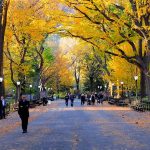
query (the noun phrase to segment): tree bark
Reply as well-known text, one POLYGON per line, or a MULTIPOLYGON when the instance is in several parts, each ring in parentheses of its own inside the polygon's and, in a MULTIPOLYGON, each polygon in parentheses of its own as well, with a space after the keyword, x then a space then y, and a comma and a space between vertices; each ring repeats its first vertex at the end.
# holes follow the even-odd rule
MULTIPOLYGON (((146 95, 146 87, 145 82, 146 78, 144 73, 141 69, 140 71, 140 88, 141 98, 145 97, 146 95)), ((139 50, 139 56, 143 61, 143 53, 142 55, 143 50, 142 43, 143 45, 143 40, 141 39, 140 38, 138 42, 139 48, 138 46, 139 50)))
MULTIPOLYGON (((6 26, 7 20, 7 12, 9 4, 9 0, 8 1, 2 0, 0 0, 0 77, 3 77, 4 79, 3 67, 4 63, 3 65, 3 55, 4 39, 6 26)), ((4 81, 1 85, 0 90, 0 96, 5 94, 4 91, 5 93, 4 86, 4 81)))
POLYGON ((146 76, 146 90, 148 97, 149 102, 150 100, 150 72, 149 74, 150 70, 150 40, 148 40, 147 50, 146 59, 145 57, 146 62, 145 60, 146 67, 148 74, 146 76))
MULTIPOLYGON (((3 6, 4 0, 1 0, 0 3, 0 77, 3 77, 3 33, 2 35, 3 31, 2 18, 3 10, 3 6)), ((0 85, 0 95, 1 97, 4 93, 3 94, 4 85, 2 82, 0 85)))

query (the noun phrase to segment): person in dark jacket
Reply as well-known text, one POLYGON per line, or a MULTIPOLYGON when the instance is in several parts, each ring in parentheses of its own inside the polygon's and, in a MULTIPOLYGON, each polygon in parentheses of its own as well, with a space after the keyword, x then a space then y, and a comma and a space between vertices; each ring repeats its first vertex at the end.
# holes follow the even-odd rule
POLYGON ((29 116, 29 101, 27 101, 26 96, 22 95, 20 100, 19 103, 18 109, 18 113, 21 119, 22 123, 22 127, 23 133, 27 133, 28 120, 29 116))
POLYGON ((91 100, 93 105, 95 104, 95 95, 93 93, 91 96, 91 100))
POLYGON ((5 112, 6 106, 6 102, 3 95, 2 97, 1 95, 2 107, 2 118, 6 119, 5 116, 6 116, 5 112))
POLYGON ((103 93, 100 93, 99 96, 99 101, 102 105, 103 103, 103 93))
POLYGON ((71 94, 70 95, 71 107, 73 107, 74 103, 74 96, 75 95, 71 94))
POLYGON ((47 91, 44 87, 43 91, 41 91, 40 96, 43 102, 43 106, 46 106, 48 102, 47 99, 47 91))
POLYGON ((68 106, 69 94, 67 93, 65 97, 65 102, 66 106, 68 106))
POLYGON ((91 94, 89 92, 87 95, 87 105, 91 105, 91 94))
POLYGON ((81 105, 84 105, 85 101, 85 94, 81 94, 81 105))

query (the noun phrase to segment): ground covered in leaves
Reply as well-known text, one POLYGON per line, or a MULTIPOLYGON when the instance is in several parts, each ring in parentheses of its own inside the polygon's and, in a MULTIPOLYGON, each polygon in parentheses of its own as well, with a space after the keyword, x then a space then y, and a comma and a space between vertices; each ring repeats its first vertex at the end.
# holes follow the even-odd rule
POLYGON ((30 109, 30 120, 27 134, 22 134, 21 132, 20 119, 17 112, 12 113, 7 116, 7 119, 0 120, 0 129, 1 127, 0 138, 1 143, 0 146, 0 150, 46 150, 110 150, 149 150, 150 145, 149 141, 150 137, 150 112, 138 112, 134 111, 128 107, 121 107, 110 105, 106 102, 102 105, 88 106, 80 106, 80 101, 78 100, 75 101, 74 107, 66 107, 63 100, 53 101, 50 105, 44 106, 39 106, 35 108, 30 109))

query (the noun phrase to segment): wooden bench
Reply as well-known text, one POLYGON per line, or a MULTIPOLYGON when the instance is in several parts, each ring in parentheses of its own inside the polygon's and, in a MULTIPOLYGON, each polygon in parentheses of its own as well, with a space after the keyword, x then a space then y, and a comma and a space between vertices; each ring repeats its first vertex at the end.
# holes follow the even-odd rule
POLYGON ((143 104, 142 103, 138 103, 140 104, 136 104, 135 106, 132 106, 133 109, 137 111, 140 111, 144 112, 145 110, 145 108, 143 104))

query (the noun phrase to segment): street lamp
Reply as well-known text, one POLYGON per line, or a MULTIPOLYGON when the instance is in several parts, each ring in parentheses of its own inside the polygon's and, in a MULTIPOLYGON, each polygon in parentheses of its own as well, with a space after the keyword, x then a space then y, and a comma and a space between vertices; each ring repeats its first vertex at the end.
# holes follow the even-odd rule
POLYGON ((20 81, 17 81, 17 85, 19 86, 20 85, 20 81))
POLYGON ((31 91, 32 85, 31 84, 29 85, 30 89, 30 102, 31 100, 31 91))
POLYGON ((3 79, 4 78, 0 77, 0 81, 2 84, 3 79))
POLYGON ((17 96, 16 103, 18 99, 19 101, 20 95, 20 81, 15 82, 17 83, 17 96))
POLYGON ((123 97, 123 86, 124 82, 120 82, 122 87, 122 99, 123 97))
POLYGON ((4 78, 0 77, 0 96, 4 95, 3 94, 3 89, 2 85, 3 79, 4 78))
POLYGON ((134 76, 136 88, 136 100, 137 98, 138 89, 137 84, 138 76, 136 75, 134 76))

